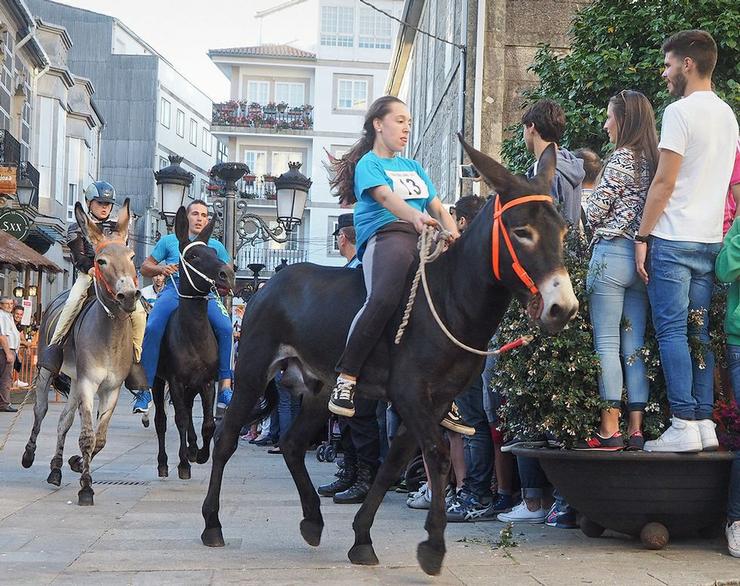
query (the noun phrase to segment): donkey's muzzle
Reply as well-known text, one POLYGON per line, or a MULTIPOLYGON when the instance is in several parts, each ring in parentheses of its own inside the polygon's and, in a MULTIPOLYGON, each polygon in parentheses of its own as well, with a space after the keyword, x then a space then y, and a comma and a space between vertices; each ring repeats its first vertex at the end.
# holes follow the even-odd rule
POLYGON ((568 273, 563 269, 552 274, 541 283, 540 290, 542 301, 542 306, 538 321, 542 328, 551 333, 556 333, 562 330, 576 315, 579 307, 579 303, 572 286, 568 273))
POLYGON ((137 289, 131 289, 133 290, 119 291, 116 295, 116 301, 125 312, 130 313, 134 311, 141 294, 137 289))

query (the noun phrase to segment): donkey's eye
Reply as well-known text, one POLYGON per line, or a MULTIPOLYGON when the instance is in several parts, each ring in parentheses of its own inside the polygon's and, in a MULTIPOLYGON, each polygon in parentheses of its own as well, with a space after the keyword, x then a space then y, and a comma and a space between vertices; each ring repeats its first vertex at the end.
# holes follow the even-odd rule
POLYGON ((516 228, 513 232, 516 237, 522 239, 533 240, 533 231, 528 228, 516 228))
POLYGON ((97 262, 98 265, 102 267, 106 266, 107 264, 107 262, 103 259, 98 259, 97 262))

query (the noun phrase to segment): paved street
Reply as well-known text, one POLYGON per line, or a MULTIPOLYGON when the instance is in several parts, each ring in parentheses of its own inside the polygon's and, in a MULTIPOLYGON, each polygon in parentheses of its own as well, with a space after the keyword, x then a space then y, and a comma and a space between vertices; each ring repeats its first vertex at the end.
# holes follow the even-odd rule
MULTIPOLYGON (((438 579, 425 576, 415 562, 415 545, 424 538, 424 513, 406 508, 403 495, 389 492, 372 531, 381 565, 374 568, 352 566, 345 555, 352 542, 351 521, 356 506, 339 506, 322 499, 326 527, 320 548, 308 547, 299 536, 300 508, 296 492, 280 456, 268 455, 264 449, 242 444, 226 469, 221 514, 227 546, 218 550, 203 547, 199 538, 203 525, 200 510, 211 464, 193 466, 192 481, 177 479, 175 425, 171 419, 169 431, 170 478, 156 478, 156 438, 153 426, 143 430, 138 416, 131 416, 127 395, 123 397, 113 418, 106 447, 94 463, 95 507, 77 507, 77 476, 65 464, 62 485, 58 490, 45 482, 61 403, 52 403, 40 438, 36 463, 29 471, 20 467, 20 455, 31 425, 32 413, 27 407, 0 457, 0 584, 196 584, 249 583, 282 584, 570 584, 740 584, 740 561, 727 556, 724 540, 674 542, 661 552, 646 551, 634 540, 608 533, 601 539, 588 539, 577 530, 560 530, 540 526, 514 529, 515 548, 496 548, 502 524, 496 522, 447 526, 448 552, 443 573, 438 579)), ((317 462, 312 452, 307 461, 316 484, 330 479, 335 465, 317 462)), ((65 459, 76 452, 77 424, 68 437, 65 459)), ((12 415, 2 414, 0 432, 3 436, 12 415)))

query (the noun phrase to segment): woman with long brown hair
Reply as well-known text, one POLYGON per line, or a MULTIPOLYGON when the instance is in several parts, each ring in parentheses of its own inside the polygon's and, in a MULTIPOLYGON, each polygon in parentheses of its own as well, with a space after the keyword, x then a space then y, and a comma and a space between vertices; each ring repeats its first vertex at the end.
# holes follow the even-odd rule
POLYGON ((410 133, 411 116, 404 102, 394 96, 384 96, 372 103, 365 117, 362 137, 345 156, 334 162, 334 177, 330 184, 344 206, 355 204, 354 218, 357 240, 357 256, 361 260, 367 294, 366 301, 352 322, 345 349, 337 365, 338 378, 329 403, 329 409, 336 414, 349 417, 354 415, 354 390, 365 361, 373 350, 388 321, 399 306, 411 266, 415 259, 418 236, 426 225, 441 225, 456 238, 459 234, 455 223, 436 195, 436 189, 418 162, 399 156, 407 144, 410 133))
POLYGON ((589 201, 586 211, 587 220, 593 232, 593 250, 587 282, 595 348, 602 367, 597 381, 601 397, 608 405, 601 411, 601 425, 599 431, 581 443, 580 449, 617 450, 625 448, 625 440, 618 430, 623 383, 626 382, 629 416, 627 449, 642 449, 644 442, 642 435, 642 422, 649 391, 645 364, 641 355, 649 306, 646 288, 636 271, 634 255, 634 237, 639 227, 648 190, 656 169, 658 160, 657 137, 654 113, 649 101, 641 92, 624 90, 609 100, 604 128, 615 148, 605 165, 600 180, 589 201))

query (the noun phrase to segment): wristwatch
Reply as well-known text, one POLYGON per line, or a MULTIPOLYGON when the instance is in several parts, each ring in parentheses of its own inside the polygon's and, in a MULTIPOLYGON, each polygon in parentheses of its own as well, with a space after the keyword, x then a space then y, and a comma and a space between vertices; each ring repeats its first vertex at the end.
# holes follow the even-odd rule
POLYGON ((644 236, 637 234, 633 237, 636 242, 644 243, 648 243, 649 240, 649 236, 644 236))

